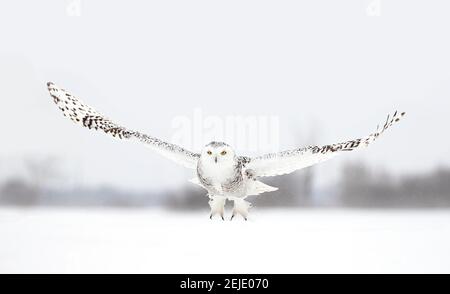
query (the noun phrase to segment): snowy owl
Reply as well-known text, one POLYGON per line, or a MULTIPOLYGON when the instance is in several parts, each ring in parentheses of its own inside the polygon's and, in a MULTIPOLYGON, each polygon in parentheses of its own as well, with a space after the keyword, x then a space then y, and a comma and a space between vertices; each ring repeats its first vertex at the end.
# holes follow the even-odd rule
POLYGON ((265 184, 259 180, 260 178, 287 174, 303 168, 308 167, 331 158, 338 154, 367 147, 394 123, 399 121, 405 113, 395 112, 392 117, 388 115, 387 120, 381 128, 377 127, 375 132, 366 137, 335 144, 319 146, 311 146, 253 157, 240 156, 227 144, 223 142, 209 142, 200 153, 195 153, 176 145, 142 133, 125 128, 109 119, 65 90, 50 82, 46 84, 50 94, 56 104, 63 114, 77 124, 90 129, 101 130, 106 133, 123 140, 133 140, 143 143, 151 149, 185 167, 194 170, 196 176, 191 181, 207 190, 211 210, 210 218, 217 214, 224 220, 224 208, 226 200, 234 202, 231 220, 238 214, 247 220, 250 203, 244 199, 249 196, 277 190, 277 188, 265 184))

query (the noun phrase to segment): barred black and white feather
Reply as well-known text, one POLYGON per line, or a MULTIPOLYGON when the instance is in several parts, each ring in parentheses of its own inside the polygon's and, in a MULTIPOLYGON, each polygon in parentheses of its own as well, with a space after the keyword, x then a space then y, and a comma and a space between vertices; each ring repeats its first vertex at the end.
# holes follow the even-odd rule
POLYGON ((67 117, 77 124, 90 129, 100 130, 114 137, 125 140, 137 140, 145 144, 153 150, 185 167, 195 169, 200 155, 187 150, 177 145, 166 142, 154 137, 132 130, 126 128, 114 122, 64 89, 57 86, 51 82, 47 83, 48 90, 56 105, 62 112, 65 117, 67 117))
POLYGON ((390 127, 404 116, 405 112, 400 113, 396 111, 392 116, 388 115, 386 121, 381 128, 378 126, 375 132, 366 137, 335 144, 319 146, 312 146, 279 152, 277 153, 271 153, 256 157, 240 157, 241 161, 244 163, 245 167, 253 172, 256 177, 266 177, 287 174, 303 168, 311 166, 329 159, 337 155, 347 151, 351 151, 367 147, 373 142, 390 127))

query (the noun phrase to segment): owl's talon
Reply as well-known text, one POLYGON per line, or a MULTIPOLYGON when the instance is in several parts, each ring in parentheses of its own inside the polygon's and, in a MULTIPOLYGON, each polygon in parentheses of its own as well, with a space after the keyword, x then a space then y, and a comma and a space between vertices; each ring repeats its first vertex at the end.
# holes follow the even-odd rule
POLYGON ((226 198, 218 196, 210 196, 209 204, 211 209, 210 216, 211 220, 214 215, 219 214, 221 217, 223 221, 224 219, 224 207, 226 200, 226 198))
POLYGON ((245 219, 243 220, 247 220, 248 215, 248 211, 251 207, 251 204, 243 199, 234 199, 233 216, 236 214, 242 215, 241 216, 245 219))

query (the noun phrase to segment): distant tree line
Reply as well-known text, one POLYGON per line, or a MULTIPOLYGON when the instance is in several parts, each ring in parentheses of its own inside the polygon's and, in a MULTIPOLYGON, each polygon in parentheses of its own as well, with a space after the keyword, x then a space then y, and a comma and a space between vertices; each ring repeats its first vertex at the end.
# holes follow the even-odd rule
MULTIPOLYGON (((387 172, 375 172, 363 164, 350 164, 344 166, 338 183, 324 192, 314 191, 313 184, 315 175, 314 168, 308 168, 289 175, 262 179, 265 183, 279 188, 277 192, 267 193, 256 197, 252 196, 251 201, 258 207, 351 207, 374 208, 433 208, 450 207, 450 168, 440 168, 428 173, 411 175, 394 176, 387 172)), ((57 173, 48 161, 40 161, 27 164, 29 177, 5 179, 0 184, 0 205, 31 206, 88 206, 111 207, 142 207, 157 206, 180 210, 207 209, 208 205, 205 190, 193 185, 187 185, 177 189, 160 192, 149 191, 133 192, 123 190, 113 187, 75 188, 64 190, 57 190, 49 188, 47 184, 57 173)))
POLYGON ((368 167, 363 164, 351 164, 344 167, 339 185, 340 189, 339 200, 342 206, 357 207, 373 207, 378 208, 382 207, 403 208, 431 208, 450 207, 450 169, 446 168, 439 168, 427 173, 411 175, 403 175, 396 177, 389 173, 385 172, 377 172, 371 171, 368 167))

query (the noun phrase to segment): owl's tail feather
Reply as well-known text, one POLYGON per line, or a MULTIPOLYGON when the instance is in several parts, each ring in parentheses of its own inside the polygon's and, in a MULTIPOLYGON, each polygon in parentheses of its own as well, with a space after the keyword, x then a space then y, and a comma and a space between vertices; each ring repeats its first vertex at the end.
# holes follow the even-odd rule
POLYGON ((278 188, 276 187, 270 186, 260 181, 256 180, 250 182, 247 191, 247 196, 259 195, 259 194, 267 192, 272 192, 278 190, 278 188))

